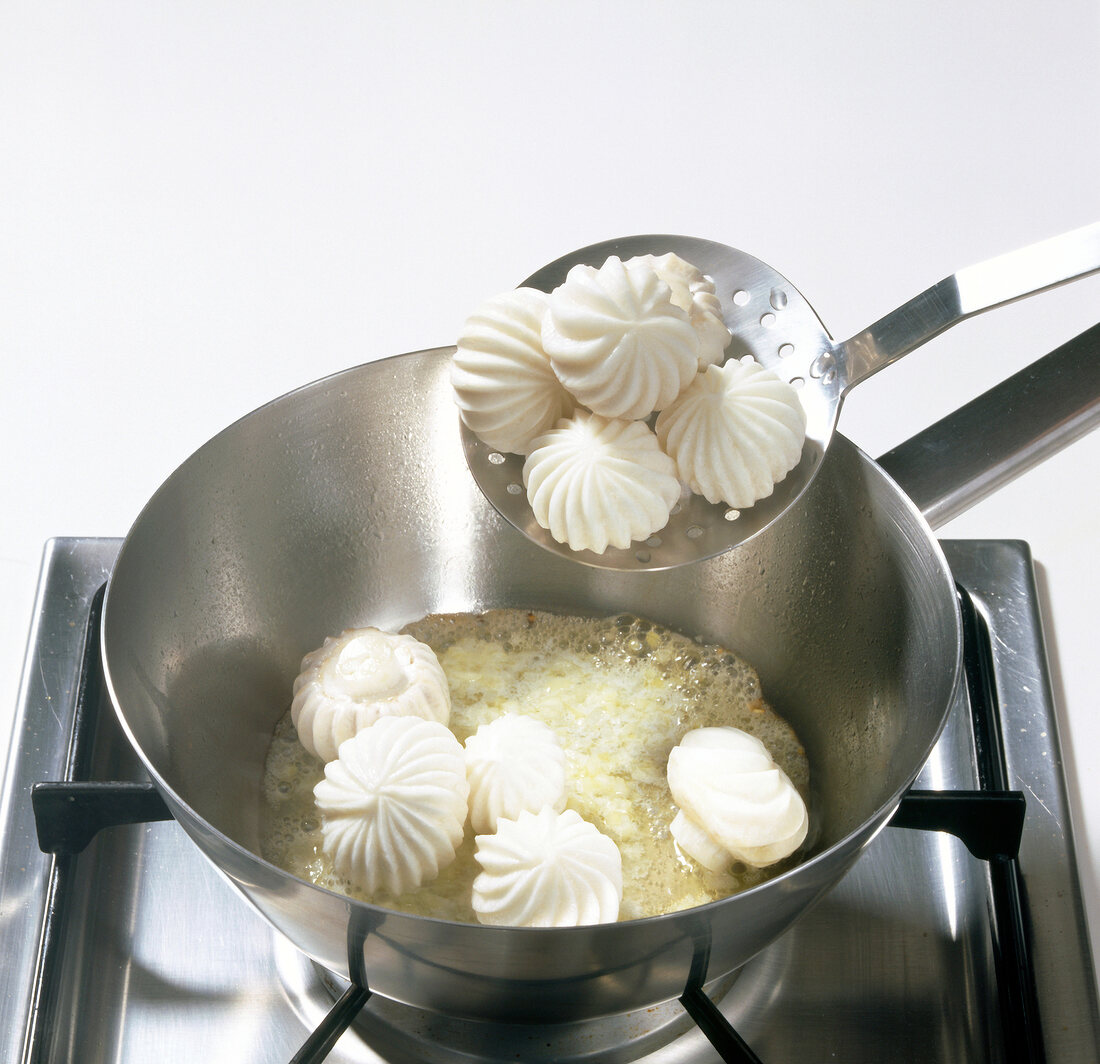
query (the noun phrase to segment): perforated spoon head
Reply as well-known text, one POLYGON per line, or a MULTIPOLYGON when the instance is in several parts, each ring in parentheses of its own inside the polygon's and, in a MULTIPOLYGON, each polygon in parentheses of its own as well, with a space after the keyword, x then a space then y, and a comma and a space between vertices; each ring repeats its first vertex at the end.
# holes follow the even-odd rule
POLYGON ((470 471, 488 500, 516 528, 549 551, 587 565, 611 570, 660 570, 691 563, 722 553, 752 538, 773 522, 804 492, 820 464, 835 424, 842 392, 831 339, 815 312, 799 291, 772 267, 741 251, 715 242, 675 235, 639 235, 603 242, 579 249, 547 265, 521 283, 548 293, 563 283, 569 270, 578 263, 599 267, 612 255, 625 260, 638 255, 674 253, 713 279, 732 338, 725 358, 749 356, 795 385, 807 418, 807 435, 800 462, 775 487, 773 493, 750 508, 734 510, 685 491, 665 527, 646 540, 597 554, 588 550, 575 551, 554 539, 534 518, 522 483, 523 456, 494 451, 462 424, 462 439, 470 471))

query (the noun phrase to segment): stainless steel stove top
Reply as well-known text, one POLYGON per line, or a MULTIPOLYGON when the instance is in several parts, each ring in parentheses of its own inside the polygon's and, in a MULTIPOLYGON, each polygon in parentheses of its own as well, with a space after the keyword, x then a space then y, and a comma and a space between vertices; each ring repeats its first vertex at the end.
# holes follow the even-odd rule
MULTIPOLYGON (((1026 794, 1027 812, 1019 860, 1040 1019, 1039 1048, 1029 1047, 1005 1018, 996 970, 1003 932, 992 904, 991 870, 951 835, 898 828, 885 829, 838 888, 726 986, 707 988, 764 1064, 795 1061, 992 1062, 1031 1060, 1092 1064, 1100 1058, 1100 1011, 1087 940, 1029 552, 1021 542, 983 541, 944 544, 955 574, 988 627, 1010 787, 1026 794)), ((29 795, 33 783, 63 776, 89 602, 110 571, 119 540, 63 539, 47 548, 0 811, 0 1060, 25 1062, 229 1060, 267 1064, 291 1060, 339 991, 250 909, 171 822, 109 828, 72 862, 64 907, 55 906, 50 887, 54 859, 39 851, 29 795), (42 971, 42 932, 51 906, 58 962, 42 971)), ((432 1016, 374 998, 327 1058, 335 1064, 521 1060, 702 1064, 719 1058, 677 1003, 624 1017, 565 1028, 505 1028, 432 1016)), ((939 744, 917 783, 924 789, 978 786, 969 704, 962 694, 939 744)), ((108 713, 95 743, 96 778, 142 780, 143 773, 108 713)))

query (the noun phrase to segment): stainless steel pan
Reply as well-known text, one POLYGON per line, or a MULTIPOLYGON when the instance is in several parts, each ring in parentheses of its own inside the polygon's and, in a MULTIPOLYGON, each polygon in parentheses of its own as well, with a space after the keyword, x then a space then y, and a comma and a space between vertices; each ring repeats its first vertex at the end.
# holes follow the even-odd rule
MULTIPOLYGON (((183 829, 270 922, 322 965, 393 999, 464 1017, 514 1021, 578 1019, 639 1008, 681 995, 690 977, 712 980, 746 962, 835 884, 890 816, 939 734, 958 680, 959 621, 951 576, 926 520, 883 469, 841 436, 828 451, 820 473, 792 513, 742 548, 698 564, 664 572, 611 572, 578 565, 534 546, 487 505, 466 467, 448 381, 449 347, 375 362, 308 385, 246 416, 202 447, 169 478, 138 518, 122 547, 106 596, 102 641, 109 688, 123 726, 183 829), (800 866, 753 890, 697 909, 647 920, 577 929, 498 929, 407 916, 348 900, 292 877, 257 857, 260 779, 274 722, 285 713, 300 658, 328 634, 354 624, 396 626, 433 611, 480 610, 495 605, 593 613, 628 610, 735 648, 758 667, 767 696, 803 738, 812 766, 811 854, 800 866)), ((1054 410, 1037 403, 1047 424, 1081 431, 1100 392, 1092 372, 1091 391, 1053 387, 1054 410)), ((1014 464, 1037 452, 1041 431, 1021 442, 1000 442, 1014 464)), ((1079 367, 1097 365, 1095 329, 1079 367)))

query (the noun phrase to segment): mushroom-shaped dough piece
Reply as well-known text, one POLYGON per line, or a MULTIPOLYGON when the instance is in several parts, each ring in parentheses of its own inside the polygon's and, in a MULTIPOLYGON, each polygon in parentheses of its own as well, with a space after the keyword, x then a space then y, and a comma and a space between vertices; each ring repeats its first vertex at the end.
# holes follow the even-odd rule
POLYGON ((322 647, 304 656, 299 674, 294 683, 291 716, 303 747, 326 762, 335 759, 340 744, 384 715, 416 716, 446 724, 450 714, 450 693, 446 677, 432 649, 409 635, 389 633, 371 627, 346 630, 338 636, 326 638, 322 647))
POLYGON ((757 738, 735 727, 704 727, 689 732, 671 752, 668 761, 668 782, 672 796, 680 811, 673 823, 673 834, 683 851, 715 872, 723 867, 718 846, 728 854, 727 865, 736 859, 754 867, 766 867, 792 854, 806 838, 809 820, 805 803, 789 778, 773 760, 765 745, 757 738))

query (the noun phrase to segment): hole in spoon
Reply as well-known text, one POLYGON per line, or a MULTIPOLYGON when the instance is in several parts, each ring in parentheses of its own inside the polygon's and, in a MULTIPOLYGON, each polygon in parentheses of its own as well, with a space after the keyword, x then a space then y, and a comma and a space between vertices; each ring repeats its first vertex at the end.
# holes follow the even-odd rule
POLYGON ((523 494, 524 490, 521 484, 514 482, 507 484, 506 491, 511 495, 517 496, 523 494))
POLYGON ((504 455, 498 452, 491 452, 488 456, 489 463, 495 465, 502 465, 506 460, 504 455))
POLYGON ((751 298, 750 294, 747 290, 739 289, 734 291, 731 298, 737 306, 744 306, 748 304, 751 298))
POLYGON ((837 378, 837 367, 833 355, 829 352, 824 352, 816 358, 810 367, 810 375, 826 385, 831 385, 837 378))
POLYGON ((741 515, 740 511, 735 509, 728 509, 724 515, 724 519, 728 522, 736 521, 741 515))

